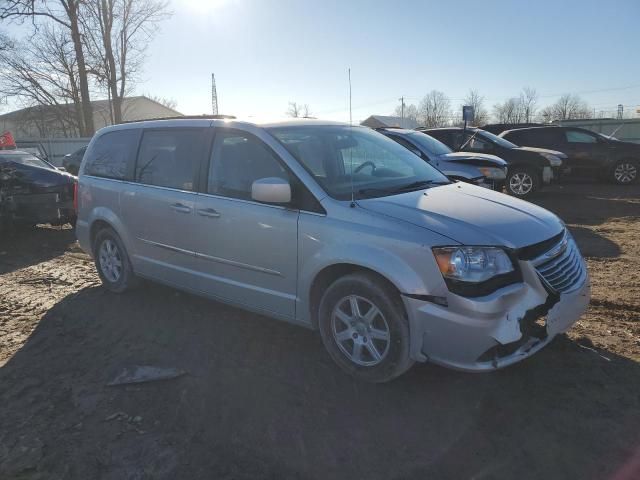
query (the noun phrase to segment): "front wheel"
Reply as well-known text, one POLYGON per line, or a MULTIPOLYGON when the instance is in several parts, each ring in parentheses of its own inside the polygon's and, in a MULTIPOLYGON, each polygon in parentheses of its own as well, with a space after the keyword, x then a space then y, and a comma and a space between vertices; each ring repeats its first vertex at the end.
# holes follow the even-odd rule
POLYGON ((359 379, 376 383, 389 381, 405 372, 414 363, 409 356, 409 326, 399 295, 374 275, 362 273, 348 275, 337 280, 328 288, 320 303, 319 312, 319 324, 321 336, 326 349, 334 361, 342 370, 359 379))
POLYGON ((522 167, 514 167, 512 170, 510 167, 506 181, 506 187, 507 193, 516 197, 523 198, 529 197, 532 194, 539 189, 540 181, 538 175, 528 168, 522 167))
POLYGON ((620 160, 614 165, 612 172, 612 178, 615 183, 622 185, 627 185, 633 183, 637 180, 638 176, 638 165, 635 161, 631 160, 620 160))

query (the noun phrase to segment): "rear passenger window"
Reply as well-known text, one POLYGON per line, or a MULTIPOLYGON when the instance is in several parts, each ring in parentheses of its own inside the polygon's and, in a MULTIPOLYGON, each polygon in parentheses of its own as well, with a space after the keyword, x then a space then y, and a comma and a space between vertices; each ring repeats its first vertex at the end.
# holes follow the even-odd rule
POLYGON ((139 135, 139 129, 127 129, 118 131, 109 132, 99 137, 87 154, 85 161, 84 173, 88 175, 122 180, 127 179, 130 167, 133 163, 139 135))
POLYGON ((256 180, 269 177, 277 177, 290 181, 290 178, 286 170, 272 151, 258 139, 250 135, 239 132, 228 131, 216 133, 209 173, 207 192, 213 194, 234 198, 250 200, 252 184, 256 180))
POLYGON ((206 129, 200 128, 186 129, 149 130, 144 132, 136 164, 135 179, 139 183, 191 191, 195 190, 196 176, 206 148, 206 129))

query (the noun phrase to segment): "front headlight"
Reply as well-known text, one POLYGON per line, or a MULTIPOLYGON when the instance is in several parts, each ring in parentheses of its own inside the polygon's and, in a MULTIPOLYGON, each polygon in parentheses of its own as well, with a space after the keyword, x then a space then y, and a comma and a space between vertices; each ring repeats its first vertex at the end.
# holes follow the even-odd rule
POLYGON ((437 247, 432 249, 435 259, 449 290, 453 293, 468 297, 475 297, 487 295, 500 288, 522 280, 521 272, 504 249, 496 247, 472 246, 459 246, 457 247, 437 247))
POLYGON ((504 169, 493 167, 481 167, 477 170, 479 170, 485 178, 493 180, 504 180, 506 177, 506 173, 504 169))
POLYGON ((562 166, 562 160, 558 157, 555 155, 548 153, 541 153, 542 156, 547 159, 550 163, 551 167, 558 167, 562 166))

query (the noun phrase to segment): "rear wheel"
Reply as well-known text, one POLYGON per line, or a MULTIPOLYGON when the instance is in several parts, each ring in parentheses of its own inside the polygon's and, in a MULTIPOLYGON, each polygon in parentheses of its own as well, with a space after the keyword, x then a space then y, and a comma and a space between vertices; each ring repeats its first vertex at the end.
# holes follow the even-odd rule
POLYGON ((319 314, 319 324, 322 340, 330 356, 342 370, 359 379, 371 382, 386 382, 402 374, 414 363, 409 356, 409 330, 408 323, 399 295, 374 275, 362 273, 356 273, 337 279, 327 290, 320 303, 319 314))
POLYGON ((509 194, 521 198, 526 198, 538 190, 540 185, 539 175, 536 174, 532 169, 524 167, 515 167, 510 169, 506 181, 506 189, 509 194))
POLYGON ((97 233, 94 243, 94 257, 97 270, 103 285, 109 290, 115 293, 121 293, 134 286, 136 282, 136 278, 134 274, 127 254, 123 244, 117 233, 110 228, 104 228, 97 233))
POLYGON ((638 176, 638 163, 633 160, 620 160, 614 165, 612 172, 612 178, 614 182, 621 185, 625 185, 633 183, 637 180, 638 176))

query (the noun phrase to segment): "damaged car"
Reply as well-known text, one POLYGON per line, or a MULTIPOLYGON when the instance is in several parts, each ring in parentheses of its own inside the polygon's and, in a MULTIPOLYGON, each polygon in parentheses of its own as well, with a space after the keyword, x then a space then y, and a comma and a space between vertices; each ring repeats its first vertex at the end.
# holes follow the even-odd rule
POLYGON ((46 161, 29 153, 18 150, 0 150, 0 222, 7 224, 33 225, 41 223, 49 223, 53 225, 60 225, 75 222, 74 195, 77 178, 58 169, 46 161))
POLYGON ((425 133, 413 130, 394 128, 381 128, 376 130, 389 137, 438 169, 450 179, 474 184, 499 191, 503 188, 507 174, 507 163, 497 156, 488 154, 465 152, 454 152, 446 145, 425 133))
POLYGON ((579 320, 590 300, 590 281, 586 265, 571 234, 556 215, 531 203, 468 183, 450 181, 444 174, 385 135, 368 128, 310 119, 262 123, 212 117, 208 118, 143 121, 107 127, 96 133, 85 154, 79 171, 77 237, 82 248, 92 256, 104 287, 115 293, 125 292, 142 277, 318 331, 329 355, 342 370, 362 380, 382 383, 403 374, 415 362, 431 362, 466 371, 493 371, 530 357, 579 320))

